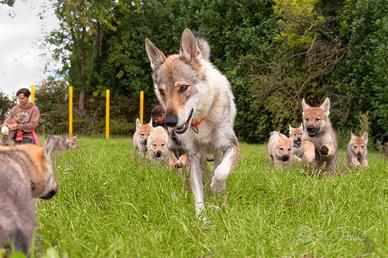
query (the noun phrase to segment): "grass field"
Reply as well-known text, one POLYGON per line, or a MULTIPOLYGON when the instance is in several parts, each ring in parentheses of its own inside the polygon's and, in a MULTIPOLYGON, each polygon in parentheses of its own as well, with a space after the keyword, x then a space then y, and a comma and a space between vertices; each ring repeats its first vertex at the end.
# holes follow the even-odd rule
MULTIPOLYGON (((284 170, 272 167, 266 158, 264 145, 241 145, 241 158, 229 179, 226 193, 221 195, 211 194, 209 187, 209 174, 205 179, 205 197, 208 221, 204 224, 195 219, 193 199, 184 174, 156 165, 145 159, 134 155, 130 139, 119 138, 107 140, 100 138, 80 138, 78 150, 56 154, 56 174, 60 187, 57 196, 50 201, 39 201, 39 227, 32 252, 32 257, 40 257, 48 253, 47 257, 55 257, 55 252, 61 257, 246 257, 388 257, 388 163, 381 154, 371 152, 369 160, 370 167, 366 170, 352 171, 341 169, 343 175, 320 179, 309 176, 305 169, 297 166, 284 170)), ((346 163, 342 149, 339 156, 340 168, 346 163)))

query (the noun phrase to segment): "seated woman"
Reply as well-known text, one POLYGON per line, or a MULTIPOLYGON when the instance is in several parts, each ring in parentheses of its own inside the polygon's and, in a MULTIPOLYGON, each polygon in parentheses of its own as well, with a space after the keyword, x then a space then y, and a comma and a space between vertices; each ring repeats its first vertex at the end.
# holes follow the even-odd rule
POLYGON ((35 133, 35 129, 37 126, 40 118, 40 114, 39 110, 33 103, 29 102, 30 91, 26 88, 22 88, 17 91, 17 96, 19 104, 13 107, 10 111, 7 117, 4 122, 0 127, 1 129, 1 133, 4 134, 3 141, 3 145, 12 145, 16 142, 17 143, 37 143, 37 137, 35 133))

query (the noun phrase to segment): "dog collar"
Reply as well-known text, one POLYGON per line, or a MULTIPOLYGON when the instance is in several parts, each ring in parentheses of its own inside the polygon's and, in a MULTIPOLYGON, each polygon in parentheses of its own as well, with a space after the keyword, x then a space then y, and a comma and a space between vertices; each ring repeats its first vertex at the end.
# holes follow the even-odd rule
POLYGON ((192 122, 192 126, 196 127, 200 125, 203 121, 205 118, 204 116, 199 119, 192 122))

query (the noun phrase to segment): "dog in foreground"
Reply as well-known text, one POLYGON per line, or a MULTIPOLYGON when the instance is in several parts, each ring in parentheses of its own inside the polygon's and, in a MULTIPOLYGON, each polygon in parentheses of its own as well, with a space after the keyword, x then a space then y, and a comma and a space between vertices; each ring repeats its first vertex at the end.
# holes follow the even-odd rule
POLYGON ((210 63, 210 49, 206 40, 200 36, 195 36, 189 29, 185 29, 181 35, 180 52, 166 57, 149 39, 145 39, 145 46, 151 65, 155 93, 165 111, 165 125, 169 127, 169 132, 174 131, 188 156, 191 186, 194 197, 196 214, 200 215, 204 208, 204 203, 202 175, 206 161, 207 152, 214 152, 214 168, 210 188, 215 192, 225 191, 227 178, 239 153, 239 145, 233 129, 236 111, 231 85, 225 76, 210 63))
POLYGON ((50 199, 56 194, 58 186, 53 174, 53 162, 51 157, 51 153, 54 146, 54 142, 48 142, 43 147, 36 145, 29 144, 6 147, 0 147, 0 202, 1 206, 0 211, 0 247, 11 248, 22 252, 27 255, 30 247, 32 238, 36 224, 36 213, 33 198, 50 199))
POLYGON ((329 118, 330 110, 330 102, 329 98, 326 98, 321 106, 317 107, 312 107, 307 104, 303 98, 302 105, 303 110, 302 114, 303 118, 303 143, 304 155, 308 163, 312 164, 316 168, 320 168, 326 161, 326 170, 333 171, 336 167, 337 145, 336 135, 333 129, 329 118))

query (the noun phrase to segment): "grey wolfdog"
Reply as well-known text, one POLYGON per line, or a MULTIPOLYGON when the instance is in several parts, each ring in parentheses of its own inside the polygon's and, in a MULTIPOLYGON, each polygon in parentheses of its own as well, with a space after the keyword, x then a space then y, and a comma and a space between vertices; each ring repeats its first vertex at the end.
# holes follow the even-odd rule
POLYGON ((32 237, 36 224, 36 213, 33 198, 50 199, 56 194, 58 186, 53 174, 53 163, 51 157, 51 153, 54 146, 53 142, 48 142, 42 148, 41 146, 29 144, 6 147, 0 147, 0 202, 1 206, 0 211, 0 248, 3 247, 7 248, 12 247, 16 250, 28 255, 32 237))
POLYGON ((149 39, 145 39, 145 46, 151 65, 155 93, 165 111, 165 125, 169 127, 169 132, 174 131, 188 156, 190 169, 190 178, 191 186, 194 197, 196 214, 200 215, 204 208, 204 202, 202 176, 207 153, 214 152, 214 164, 213 175, 210 186, 213 192, 225 191, 227 178, 239 154, 239 144, 233 128, 236 113, 236 109, 230 83, 225 76, 209 62, 210 50, 208 43, 203 37, 195 36, 189 29, 185 29, 181 35, 180 53, 166 57, 149 39))

